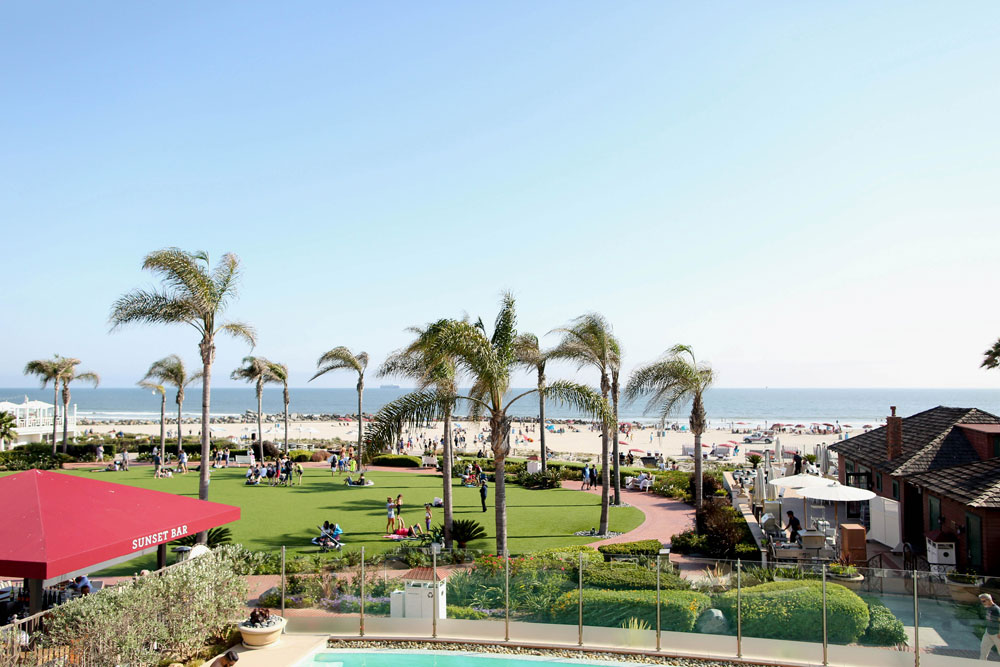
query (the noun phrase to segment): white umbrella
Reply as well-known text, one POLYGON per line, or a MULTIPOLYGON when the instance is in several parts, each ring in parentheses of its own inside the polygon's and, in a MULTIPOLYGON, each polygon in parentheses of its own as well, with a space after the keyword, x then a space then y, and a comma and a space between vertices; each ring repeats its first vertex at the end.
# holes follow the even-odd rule
POLYGON ((827 475, 830 464, 829 452, 826 446, 822 445, 819 448, 819 466, 821 475, 827 475))
POLYGON ((802 489, 798 492, 803 498, 835 502, 835 525, 839 524, 839 502, 856 502, 867 501, 876 496, 874 492, 850 486, 846 486, 835 481, 823 486, 811 487, 802 489))
POLYGON ((775 461, 780 464, 783 459, 783 450, 780 442, 780 438, 776 436, 774 443, 774 447, 775 461))
POLYGON ((766 498, 766 492, 767 488, 766 475, 763 466, 758 465, 756 472, 756 477, 754 485, 754 500, 755 504, 763 505, 763 503, 766 498))
POLYGON ((819 486, 826 486, 830 484, 830 480, 821 477, 816 475, 802 474, 772 479, 768 484, 775 488, 800 489, 819 486))

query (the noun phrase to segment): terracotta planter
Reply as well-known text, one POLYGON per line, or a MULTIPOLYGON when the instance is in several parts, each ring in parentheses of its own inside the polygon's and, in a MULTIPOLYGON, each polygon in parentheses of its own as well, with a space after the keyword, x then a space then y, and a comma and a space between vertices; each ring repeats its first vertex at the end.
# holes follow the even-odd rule
POLYGON ((259 649, 268 648, 277 644, 286 625, 287 621, 283 617, 277 616, 271 616, 272 619, 278 619, 278 623, 265 628, 257 628, 247 627, 242 623, 238 625, 243 641, 243 646, 248 649, 259 649))
POLYGON ((948 580, 947 584, 949 592, 952 598, 956 603, 967 604, 974 604, 978 602, 979 588, 978 584, 974 583, 960 583, 948 580))

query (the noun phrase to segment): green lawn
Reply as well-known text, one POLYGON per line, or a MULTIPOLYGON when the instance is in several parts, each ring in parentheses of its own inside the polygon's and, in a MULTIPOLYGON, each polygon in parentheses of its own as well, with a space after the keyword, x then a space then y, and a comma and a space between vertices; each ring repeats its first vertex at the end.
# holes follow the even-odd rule
MULTIPOLYGON (((383 537, 386 520, 385 503, 387 495, 403 494, 403 516, 408 525, 423 520, 423 504, 441 495, 441 476, 402 472, 374 472, 366 475, 377 484, 372 487, 349 487, 326 469, 306 468, 302 486, 289 487, 244 486, 245 467, 213 470, 210 491, 210 500, 242 507, 242 519, 230 525, 234 541, 254 550, 278 550, 284 545, 290 553, 315 553, 319 550, 309 542, 325 519, 340 524, 344 531, 345 549, 387 550, 398 544, 383 537)), ((598 526, 600 511, 600 496, 567 489, 530 490, 508 483, 507 492, 509 550, 516 554, 548 548, 592 542, 592 538, 573 536, 574 532, 598 526)), ((71 470, 60 472, 184 495, 197 498, 198 473, 155 480, 150 467, 135 467, 129 472, 107 472, 97 469, 71 470)), ((479 520, 490 537, 469 544, 469 548, 495 551, 494 488, 490 484, 487 513, 482 512, 477 488, 454 487, 454 517, 479 520)), ((623 532, 636 528, 643 520, 643 513, 635 508, 611 508, 610 530, 623 532)), ((156 561, 151 555, 124 564, 105 574, 130 574, 156 561)), ((439 509, 434 509, 434 525, 440 524, 442 517, 439 509)))

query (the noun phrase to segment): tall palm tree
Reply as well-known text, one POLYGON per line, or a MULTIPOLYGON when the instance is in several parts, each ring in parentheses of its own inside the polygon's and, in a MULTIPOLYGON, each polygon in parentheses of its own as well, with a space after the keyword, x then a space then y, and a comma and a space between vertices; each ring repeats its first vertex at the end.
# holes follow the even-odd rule
POLYGON ((702 508, 703 490, 701 439, 707 425, 706 412, 704 406, 704 394, 714 381, 714 372, 708 364, 698 362, 690 346, 684 345, 674 345, 659 360, 635 369, 625 388, 626 398, 631 401, 641 396, 650 395, 646 411, 658 410, 662 422, 677 408, 689 401, 692 405, 689 420, 690 428, 695 440, 695 473, 695 508, 702 508))
POLYGON ((56 354, 53 359, 43 359, 29 361, 22 372, 26 375, 35 375, 40 379, 42 389, 52 382, 54 394, 53 410, 52 454, 57 454, 57 444, 59 380, 64 364, 68 361, 75 361, 79 364, 79 360, 67 359, 56 354))
MULTIPOLYGON (((223 311, 236 296, 241 264, 235 254, 225 254, 214 269, 210 270, 208 256, 205 252, 190 253, 173 247, 152 252, 144 258, 143 267, 163 278, 163 291, 136 289, 120 297, 113 305, 110 317, 113 330, 128 324, 140 323, 153 324, 186 324, 192 326, 200 336, 199 347, 202 363, 202 418, 199 499, 208 499, 209 482, 211 370, 215 357, 215 335, 225 333, 244 340, 252 347, 256 344, 255 332, 249 325, 239 322, 221 322, 223 311)), ((207 534, 205 530, 198 535, 199 542, 204 543, 207 534)))
POLYGON ((1000 339, 998 339, 991 348, 984 353, 984 359, 981 364, 981 368, 994 369, 1000 366, 1000 339))
MULTIPOLYGON (((412 327, 408 330, 417 336, 409 346, 390 355, 378 371, 378 376, 404 376, 416 380, 418 389, 425 391, 433 389, 444 395, 455 396, 457 392, 456 379, 457 362, 454 356, 440 353, 435 340, 431 336, 431 328, 412 327)), ((455 401, 442 404, 441 414, 443 427, 443 448, 442 469, 443 487, 442 494, 444 518, 443 522, 445 547, 450 549, 452 545, 453 504, 452 483, 453 444, 451 426, 455 401)))
POLYGON ((257 404, 257 437, 260 461, 264 460, 262 421, 262 394, 264 384, 271 380, 270 374, 272 362, 263 357, 247 356, 243 360, 243 366, 231 372, 231 379, 254 383, 256 392, 257 404))
MULTIPOLYGON (((177 435, 178 457, 183 449, 182 418, 182 409, 185 396, 185 389, 188 385, 202 377, 201 371, 188 375, 184 362, 179 355, 173 354, 153 362, 141 382, 155 381, 154 384, 172 385, 176 389, 175 402, 177 406, 177 435)), ((165 452, 161 452, 161 458, 165 452)))
POLYGON ((268 378, 265 382, 281 383, 283 387, 284 425, 284 451, 287 456, 289 445, 288 440, 289 418, 288 410, 290 401, 288 383, 289 372, 286 365, 275 362, 270 362, 268 370, 268 378))
MULTIPOLYGON (((550 359, 563 359, 575 362, 580 370, 587 365, 597 369, 600 375, 600 389, 602 397, 606 400, 613 387, 612 380, 616 378, 620 365, 620 344, 613 334, 611 326, 603 316, 595 313, 589 313, 575 319, 566 327, 554 330, 563 334, 562 340, 550 353, 550 359)), ((602 510, 600 524, 600 534, 606 534, 608 525, 608 507, 610 503, 611 475, 612 467, 608 458, 613 458, 615 505, 620 504, 620 485, 618 445, 617 402, 615 398, 614 425, 602 424, 601 436, 602 442, 602 510), (610 439, 613 435, 613 446, 610 439)))
POLYGON ((165 417, 166 389, 164 385, 148 381, 144 379, 136 383, 141 387, 150 390, 154 393, 159 393, 161 397, 160 442, 160 453, 161 461, 165 460, 165 444, 166 440, 165 417))
POLYGON ((338 370, 351 370, 357 373, 358 379, 356 387, 358 395, 358 458, 359 466, 363 465, 364 459, 362 455, 363 435, 363 424, 362 399, 364 388, 364 375, 370 358, 366 352, 352 353, 347 347, 339 346, 328 351, 321 356, 317 362, 317 372, 310 378, 310 382, 323 374, 338 370))
POLYGON ((545 371, 550 352, 541 350, 537 335, 529 333, 521 333, 515 341, 515 353, 520 364, 530 370, 534 370, 537 374, 537 384, 539 403, 539 435, 541 466, 541 470, 544 475, 547 471, 547 453, 545 440, 546 436, 545 421, 545 384, 546 380, 545 371))
MULTIPOLYGON (((471 416, 487 415, 490 425, 490 437, 495 466, 494 498, 496 517, 496 547, 498 555, 507 555, 506 495, 504 474, 506 458, 510 451, 510 435, 512 418, 508 413, 512 405, 522 398, 540 391, 535 388, 508 398, 511 374, 517 362, 514 352, 516 333, 515 301, 512 295, 505 294, 492 334, 488 335, 482 322, 473 325, 467 321, 441 320, 430 325, 427 331, 430 358, 454 357, 460 372, 466 374, 472 382, 471 390, 463 396, 440 390, 418 390, 386 404, 378 413, 370 431, 369 439, 375 445, 393 443, 400 434, 405 424, 416 424, 439 418, 457 398, 471 405, 471 416)), ((570 405, 586 413, 600 417, 603 422, 613 419, 607 402, 591 389, 576 383, 557 380, 543 390, 547 397, 570 405)))
POLYGON ((4 451, 6 443, 13 443, 17 436, 15 429, 16 423, 15 417, 12 413, 4 411, 0 411, 0 451, 4 451))
POLYGON ((62 386, 63 416, 63 436, 62 449, 63 453, 67 453, 68 443, 68 408, 71 396, 70 388, 70 384, 75 380, 91 383, 96 387, 99 385, 100 379, 97 373, 89 372, 77 372, 76 367, 81 362, 77 359, 63 359, 64 363, 59 378, 62 386))

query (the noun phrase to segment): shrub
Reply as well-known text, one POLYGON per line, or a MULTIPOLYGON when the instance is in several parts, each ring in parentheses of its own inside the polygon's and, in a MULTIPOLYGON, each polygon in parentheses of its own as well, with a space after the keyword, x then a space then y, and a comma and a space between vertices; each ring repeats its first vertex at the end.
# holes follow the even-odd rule
POLYGON ((561 479, 559 473, 554 470, 550 470, 543 474, 542 472, 534 473, 527 473, 525 469, 514 475, 513 482, 528 489, 540 489, 561 488, 561 479))
POLYGON ((214 550, 217 558, 224 559, 232 565, 235 574, 242 576, 249 575, 280 574, 280 557, 277 553, 268 552, 252 551, 239 544, 226 544, 214 550))
POLYGON ((756 469, 763 459, 761 455, 757 454, 750 454, 746 456, 746 461, 752 465, 753 469, 756 469))
POLYGON ((323 451, 314 451, 311 453, 310 462, 325 462, 330 456, 327 452, 323 451))
POLYGON ((707 551, 707 536, 698 534, 692 529, 679 534, 672 536, 670 544, 671 553, 686 554, 703 553, 707 551))
MULTIPOLYGON (((228 527, 221 526, 212 528, 207 531, 207 546, 214 549, 219 546, 230 544, 232 540, 231 530, 228 527)), ((181 546, 186 546, 193 547, 197 542, 197 534, 193 534, 177 539, 174 543, 181 546)))
MULTIPOLYGON (((656 627, 656 592, 647 590, 634 591, 584 589, 583 594, 583 621, 586 625, 609 627, 620 627, 632 617, 656 627)), ((661 626, 662 630, 688 632, 693 630, 698 616, 711 605, 708 595, 691 591, 669 590, 661 592, 661 626)), ((578 617, 578 591, 569 591, 560 596, 552 606, 550 616, 552 623, 576 624, 578 617)))
POLYGON ((876 646, 890 646, 905 645, 907 641, 907 636, 902 622, 877 598, 863 597, 868 606, 870 620, 866 631, 860 639, 861 644, 876 646))
MULTIPOLYGON (((704 472, 702 477, 703 481, 703 498, 709 498, 715 495, 718 490, 722 487, 720 480, 710 472, 704 472)), ((692 472, 689 477, 688 486, 688 492, 693 497, 695 494, 695 477, 692 472)))
POLYGON ((60 453, 53 455, 50 446, 47 452, 40 452, 25 450, 21 446, 12 450, 0 452, 0 470, 13 471, 20 471, 34 469, 60 469, 63 463, 73 461, 72 457, 60 453))
POLYGON ((652 539, 644 540, 599 546, 598 551, 605 556, 605 561, 609 560, 609 556, 656 556, 662 548, 662 544, 658 540, 652 539))
MULTIPOLYGON (((814 580, 768 583, 742 589, 742 629, 746 636, 816 642, 822 641, 822 583, 814 580)), ((865 632, 870 620, 868 606, 857 594, 838 584, 827 583, 827 624, 829 641, 844 644, 856 642, 865 632)), ((732 622, 736 617, 737 591, 732 590, 716 597, 715 603, 732 622)))
MULTIPOLYGON (((583 572, 584 584, 597 588, 613 590, 656 590, 656 570, 638 565, 629 563, 603 563, 586 565, 583 572)), ((678 590, 686 590, 691 587, 678 575, 668 572, 660 572, 660 584, 661 590, 673 589, 678 590)), ((574 575, 574 580, 578 582, 578 577, 574 575)))
POLYGON ((736 546, 742 542, 752 543, 753 539, 745 520, 736 509, 728 505, 719 505, 711 503, 704 505, 696 514, 696 523, 699 528, 698 532, 706 537, 705 546, 705 555, 715 558, 733 558, 736 554, 736 546))
POLYGON ((477 522, 471 519, 459 519, 453 521, 451 535, 452 538, 460 548, 464 549, 469 542, 479 539, 485 538, 487 534, 484 528, 477 522))
POLYGON ((480 620, 488 618, 488 614, 486 612, 475 609, 471 607, 452 605, 447 605, 447 618, 460 619, 480 620))
POLYGON ((397 467, 421 467, 421 461, 419 457, 406 455, 383 454, 374 457, 371 463, 376 466, 397 467))

